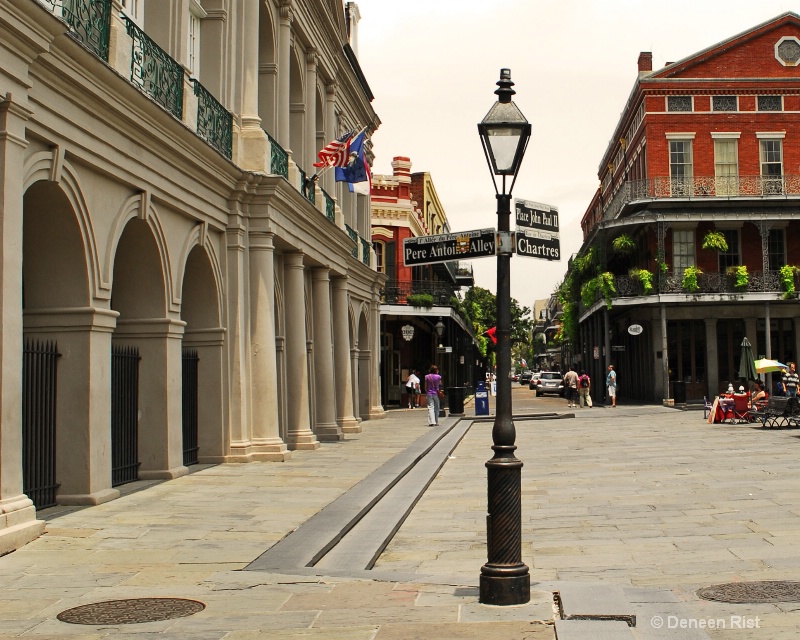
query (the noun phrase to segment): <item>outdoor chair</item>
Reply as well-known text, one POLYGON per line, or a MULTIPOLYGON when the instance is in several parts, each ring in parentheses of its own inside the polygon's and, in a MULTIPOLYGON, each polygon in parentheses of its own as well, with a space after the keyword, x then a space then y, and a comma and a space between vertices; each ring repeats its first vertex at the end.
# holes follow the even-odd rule
POLYGON ((734 421, 738 423, 750 422, 754 419, 750 413, 751 409, 748 405, 748 398, 747 394, 734 394, 733 398, 734 402, 732 412, 732 422, 734 421))
POLYGON ((704 396, 703 401, 704 399, 704 420, 707 420, 713 406, 713 404, 708 401, 707 396, 704 396))

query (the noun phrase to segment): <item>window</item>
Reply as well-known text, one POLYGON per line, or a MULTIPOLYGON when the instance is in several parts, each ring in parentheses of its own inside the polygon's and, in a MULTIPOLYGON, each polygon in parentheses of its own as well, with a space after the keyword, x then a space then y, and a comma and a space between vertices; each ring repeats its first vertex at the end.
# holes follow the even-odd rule
POLYGON ((738 111, 738 103, 737 96, 726 95, 724 96, 712 96, 712 111, 738 111))
POLYGON ((782 161, 782 140, 778 139, 760 139, 760 155, 762 186, 762 191, 763 195, 783 194, 782 179, 783 174, 782 161))
POLYGON ((143 0, 121 0, 122 12, 141 28, 144 29, 144 21, 143 0))
POLYGON ((674 112, 692 112, 692 96, 667 96, 667 111, 674 112))
POLYGON ((720 273, 724 273, 729 266, 737 266, 741 264, 739 240, 739 229, 723 229, 719 231, 723 234, 728 245, 728 250, 725 252, 719 251, 719 269, 720 273))
POLYGON ((187 62, 189 73, 199 79, 200 49, 201 19, 205 18, 207 14, 198 0, 190 0, 189 10, 190 8, 189 18, 187 43, 188 47, 187 58, 187 62))
POLYGON ((376 261, 376 269, 378 273, 383 273, 385 268, 384 265, 384 244, 381 242, 373 242, 373 249, 375 253, 376 261))
POLYGON ((764 95, 762 96, 757 96, 757 107, 758 111, 782 111, 782 96, 778 95, 764 95))
POLYGON ((715 191, 717 196, 725 196, 738 195, 738 174, 737 139, 714 139, 715 165, 715 191))
POLYGON ((673 268, 676 276, 682 277, 684 270, 690 266, 695 266, 695 233, 693 229, 675 229, 672 234, 673 244, 673 268))
POLYGON ((776 271, 786 264, 785 232, 784 229, 770 229, 768 237, 768 248, 769 270, 776 271))
POLYGON ((692 178, 693 174, 692 155, 692 144, 691 140, 669 140, 670 162, 671 195, 675 196, 684 196, 691 195, 692 191, 692 178))

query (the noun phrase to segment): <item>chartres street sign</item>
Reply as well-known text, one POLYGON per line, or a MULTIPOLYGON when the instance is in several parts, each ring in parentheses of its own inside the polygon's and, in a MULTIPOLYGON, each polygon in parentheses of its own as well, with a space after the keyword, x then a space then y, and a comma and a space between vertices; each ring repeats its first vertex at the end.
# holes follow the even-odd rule
POLYGON ((468 259, 495 255, 496 239, 496 233, 494 229, 483 229, 447 234, 424 236, 404 239, 403 246, 404 262, 406 266, 411 265, 444 262, 461 259, 468 259))

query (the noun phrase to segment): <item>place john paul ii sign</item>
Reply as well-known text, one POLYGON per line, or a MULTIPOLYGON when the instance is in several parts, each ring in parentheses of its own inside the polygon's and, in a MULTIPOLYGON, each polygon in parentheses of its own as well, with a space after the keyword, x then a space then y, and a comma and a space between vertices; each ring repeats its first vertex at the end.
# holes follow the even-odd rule
MULTIPOLYGON (((406 266, 475 258, 496 255, 499 245, 501 253, 506 245, 494 229, 482 229, 448 234, 425 236, 404 239, 403 246, 404 263, 406 266)), ((556 207, 540 203, 516 199, 515 203, 517 231, 504 234, 506 241, 510 240, 512 248, 505 251, 513 251, 521 256, 532 257, 552 261, 560 259, 559 213, 556 207)))

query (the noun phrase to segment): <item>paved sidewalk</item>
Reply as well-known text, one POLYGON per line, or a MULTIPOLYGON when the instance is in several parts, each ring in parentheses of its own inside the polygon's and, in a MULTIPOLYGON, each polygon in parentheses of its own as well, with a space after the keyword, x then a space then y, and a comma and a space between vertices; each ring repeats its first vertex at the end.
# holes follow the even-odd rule
MULTIPOLYGON (((122 499, 92 508, 49 509, 46 535, 0 560, 0 637, 236 640, 318 638, 361 640, 495 638, 554 639, 554 591, 575 596, 574 607, 586 593, 618 594, 636 609, 637 626, 602 637, 763 639, 797 638, 800 620, 798 603, 735 605, 700 600, 694 593, 699 587, 741 580, 791 580, 800 564, 800 496, 796 489, 798 430, 763 431, 746 426, 706 425, 700 412, 684 412, 656 407, 569 409, 561 398, 533 398, 526 388, 514 387, 515 411, 572 411, 577 419, 517 421, 518 455, 523 461, 523 559, 532 568, 532 603, 518 607, 490 607, 478 604, 477 580, 485 557, 485 462, 491 455, 491 423, 474 422, 375 565, 376 575, 398 577, 388 581, 333 575, 299 575, 243 570, 266 550, 428 432, 425 409, 390 411, 387 419, 364 423, 364 432, 312 452, 295 452, 289 462, 204 467, 171 482, 134 483, 122 499), (110 600, 149 597, 189 598, 204 602, 206 609, 192 616, 160 622, 90 626, 61 623, 55 615, 74 606, 110 600), (698 631, 656 629, 658 615, 690 621, 743 618, 759 628, 698 631)), ((559 629, 559 638, 601 638, 576 623, 559 629)), ((446 418, 442 430, 456 422, 446 418)))

